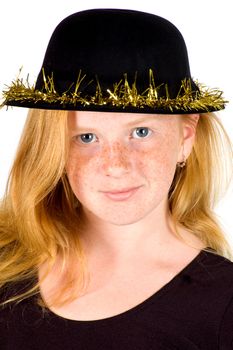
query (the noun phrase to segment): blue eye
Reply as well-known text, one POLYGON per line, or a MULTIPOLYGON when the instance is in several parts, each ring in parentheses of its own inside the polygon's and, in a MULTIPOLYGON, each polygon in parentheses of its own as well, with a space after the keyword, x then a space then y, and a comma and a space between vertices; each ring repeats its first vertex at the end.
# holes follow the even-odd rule
MULTIPOLYGON (((139 128, 135 128, 132 134, 134 138, 141 139, 146 138, 151 135, 152 131, 149 128, 145 127, 137 127, 139 128)), ((96 141, 96 135, 92 133, 84 133, 86 134, 82 134, 75 136, 75 139, 82 144, 90 144, 96 141)))
POLYGON ((133 133, 136 131, 136 135, 139 136, 135 138, 146 138, 151 132, 151 130, 149 128, 145 127, 139 127, 135 129, 133 133))
POLYGON ((82 134, 75 137, 77 138, 82 141, 81 142, 81 143, 88 144, 93 142, 95 135, 92 133, 85 133, 87 134, 82 134))

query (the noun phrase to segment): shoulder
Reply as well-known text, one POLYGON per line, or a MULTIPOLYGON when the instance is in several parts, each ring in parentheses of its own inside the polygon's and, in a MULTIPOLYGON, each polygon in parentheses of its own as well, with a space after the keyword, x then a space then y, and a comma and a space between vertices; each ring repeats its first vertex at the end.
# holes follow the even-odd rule
POLYGON ((42 310, 38 303, 38 294, 28 296, 19 300, 14 300, 15 297, 22 294, 30 287, 33 285, 33 281, 24 280, 25 281, 8 285, 7 287, 0 289, 0 349, 3 349, 2 344, 10 342, 17 343, 16 340, 19 341, 22 334, 26 334, 28 328, 28 332, 29 330, 37 325, 42 318, 42 310), (14 334, 13 339, 12 338, 12 334, 14 334))
POLYGON ((19 310, 28 303, 29 299, 31 301, 35 299, 32 294, 28 296, 23 294, 25 293, 32 288, 35 282, 33 279, 27 279, 22 281, 13 283, 9 283, 0 289, 0 323, 1 325, 11 318, 13 314, 16 315, 18 310, 19 310), (19 297, 20 295, 20 298, 16 298, 19 297))
POLYGON ((205 308, 211 310, 210 314, 212 315, 213 319, 218 318, 219 323, 229 306, 232 308, 232 322, 233 320, 233 262, 224 257, 211 252, 202 251, 197 258, 190 275, 192 279, 195 292, 195 296, 199 301, 199 305, 203 304, 205 308))
POLYGON ((197 258, 197 262, 196 267, 199 272, 199 276, 209 283, 214 284, 216 289, 220 288, 224 289, 228 287, 233 292, 233 262, 225 257, 219 255, 214 252, 208 252, 203 250, 197 258))
POLYGON ((204 266, 209 266, 209 268, 217 271, 218 272, 220 270, 232 270, 233 272, 233 261, 232 261, 225 257, 216 253, 213 249, 209 248, 206 248, 209 250, 202 250, 198 257, 198 262, 204 266))
POLYGON ((197 308, 197 310, 205 312, 213 319, 218 319, 218 323, 220 322, 221 318, 224 313, 226 308, 233 296, 233 262, 222 256, 218 255, 213 252, 209 252, 202 250, 200 254, 195 258, 187 268, 183 270, 179 277, 179 284, 177 284, 177 288, 178 298, 180 298, 180 302, 184 301, 184 293, 189 294, 189 299, 192 308, 197 308))
POLYGON ((219 345, 218 343, 219 349, 233 349, 233 262, 225 258, 221 257, 209 257, 208 259, 210 267, 212 262, 213 267, 216 266, 216 270, 214 274, 218 283, 216 287, 217 290, 221 289, 221 294, 219 294, 219 298, 218 303, 225 299, 228 301, 225 304, 224 310, 221 320, 218 337, 219 345))

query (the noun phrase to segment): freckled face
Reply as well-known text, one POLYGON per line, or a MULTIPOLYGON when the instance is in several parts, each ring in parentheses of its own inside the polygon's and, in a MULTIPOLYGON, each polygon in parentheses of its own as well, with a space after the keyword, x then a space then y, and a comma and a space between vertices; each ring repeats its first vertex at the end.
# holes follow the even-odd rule
POLYGON ((123 113, 80 112, 70 112, 68 118, 68 125, 70 145, 68 161, 66 167, 68 179, 72 189, 82 206, 87 217, 118 225, 123 225, 137 222, 157 210, 167 200, 168 192, 174 176, 176 164, 180 160, 181 150, 181 120, 179 115, 154 115, 123 113), (103 191, 114 191, 141 186, 137 191, 126 200, 115 200, 108 197, 103 191))

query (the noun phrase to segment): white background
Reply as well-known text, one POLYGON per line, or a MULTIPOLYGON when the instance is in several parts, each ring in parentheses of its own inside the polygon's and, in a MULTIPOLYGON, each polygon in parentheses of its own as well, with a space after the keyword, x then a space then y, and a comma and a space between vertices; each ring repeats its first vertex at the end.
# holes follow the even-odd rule
MULTIPOLYGON (((232 89, 233 71, 232 35, 233 29, 231 0, 197 0, 193 1, 183 0, 159 0, 129 1, 117 0, 102 1, 46 0, 33 1, 29 0, 7 0, 0 5, 1 17, 0 25, 1 41, 0 66, 0 91, 15 78, 21 66, 23 66, 23 77, 30 73, 29 82, 34 82, 41 66, 48 41, 56 25, 65 17, 75 12, 86 9, 106 7, 135 9, 156 14, 166 18, 175 24, 184 36, 188 48, 192 77, 210 87, 217 87, 224 91, 225 98, 231 101, 225 110, 220 113, 221 118, 232 140, 233 138, 233 93, 232 89)), ((11 108, 7 110, 5 108, 0 111, 0 197, 3 195, 9 169, 12 163, 15 151, 27 112, 26 108, 11 108)), ((216 209, 219 219, 229 238, 233 243, 233 223, 231 218, 232 214, 233 198, 232 190, 229 190, 225 198, 221 201, 216 209)))

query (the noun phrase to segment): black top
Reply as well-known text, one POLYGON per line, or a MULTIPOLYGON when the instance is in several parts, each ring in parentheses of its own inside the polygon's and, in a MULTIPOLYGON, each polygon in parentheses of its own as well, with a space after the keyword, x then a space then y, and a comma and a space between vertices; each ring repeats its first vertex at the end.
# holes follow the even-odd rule
POLYGON ((25 350, 29 349, 58 350, 154 350, 213 350, 217 349, 226 350, 233 349, 233 263, 222 257, 202 251, 199 255, 168 283, 153 295, 135 307, 118 315, 99 320, 85 321, 76 321, 63 318, 56 315, 50 311, 43 313, 33 297, 11 307, 6 307, 0 311, 0 350, 25 350))

